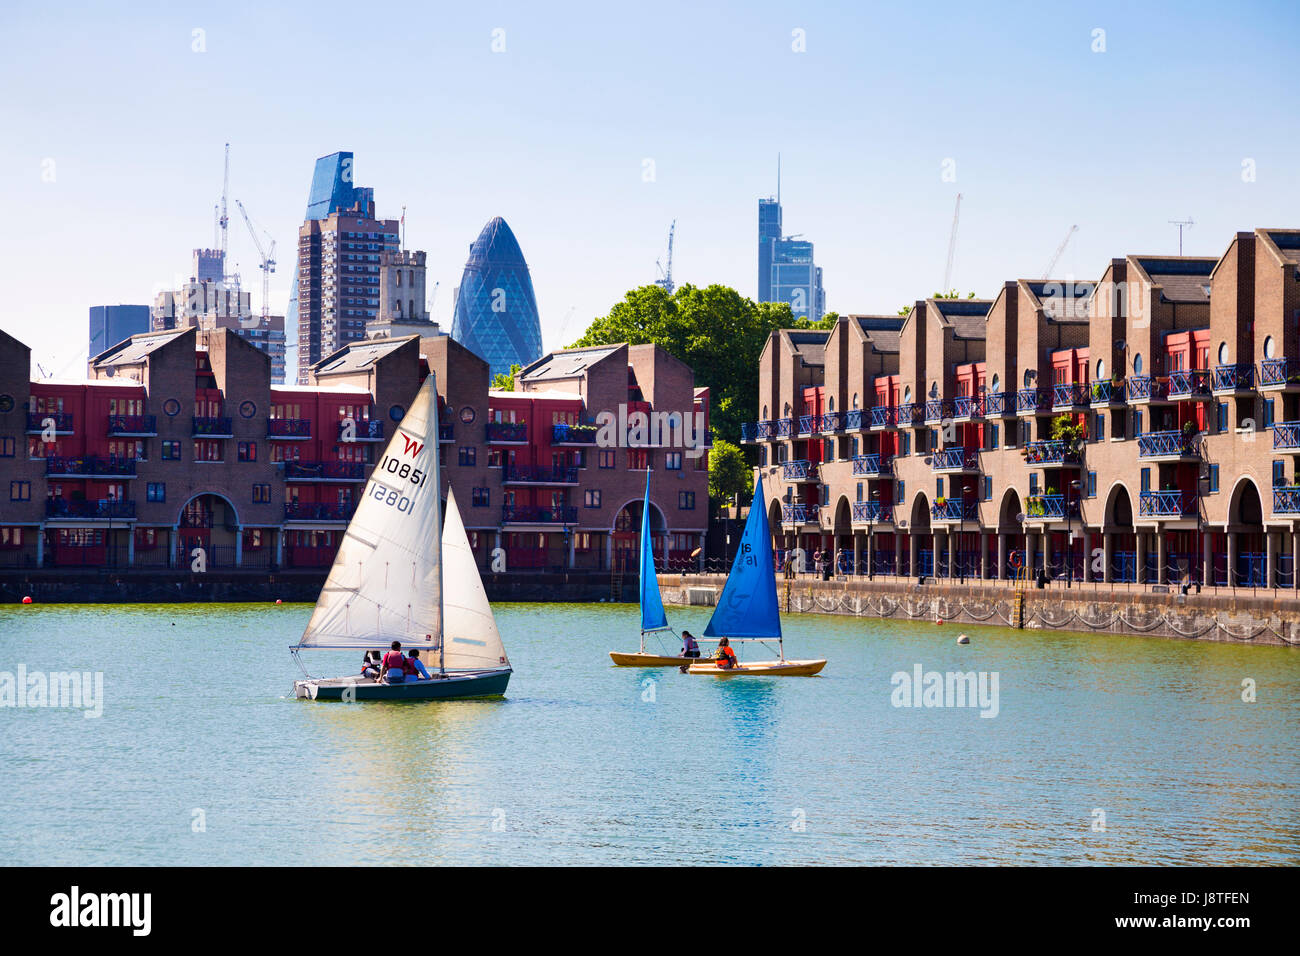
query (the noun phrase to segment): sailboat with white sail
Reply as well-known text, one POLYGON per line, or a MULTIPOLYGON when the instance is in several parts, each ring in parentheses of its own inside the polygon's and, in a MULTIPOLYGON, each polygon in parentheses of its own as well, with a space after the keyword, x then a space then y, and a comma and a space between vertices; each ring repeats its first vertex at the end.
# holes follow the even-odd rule
POLYGON ((645 495, 643 501, 640 543, 639 596, 641 620, 640 629, 640 650, 634 653, 608 652, 615 665, 638 667, 679 667, 689 662, 691 658, 646 652, 646 634, 673 633, 667 622, 654 564, 653 544, 650 529, 650 482, 651 472, 647 471, 645 495))
POLYGON ((308 677, 294 682, 295 697, 314 700, 435 700, 502 696, 512 672, 452 491, 448 491, 445 522, 440 503, 439 430, 435 376, 430 372, 373 471, 345 535, 303 636, 290 650, 307 676, 299 653, 308 650, 361 652, 386 649, 399 640, 404 654, 418 648, 432 678, 392 683, 356 674, 324 679, 308 677))
POLYGON ((725 637, 729 645, 754 643, 775 651, 775 659, 740 661, 733 667, 720 667, 717 660, 702 660, 692 664, 687 671, 692 674, 728 677, 748 675, 781 676, 814 676, 827 664, 826 659, 792 660, 785 657, 777 597, 770 526, 765 509, 761 474, 756 481, 755 492, 737 553, 716 607, 705 629, 703 641, 719 641, 725 637))

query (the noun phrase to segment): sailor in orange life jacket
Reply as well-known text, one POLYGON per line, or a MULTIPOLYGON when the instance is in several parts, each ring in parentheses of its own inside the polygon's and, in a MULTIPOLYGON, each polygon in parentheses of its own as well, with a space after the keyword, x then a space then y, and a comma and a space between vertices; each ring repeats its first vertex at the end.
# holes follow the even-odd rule
POLYGON ((734 651, 730 648, 728 638, 722 637, 719 642, 716 660, 716 667, 724 669, 730 669, 738 666, 738 662, 734 651))

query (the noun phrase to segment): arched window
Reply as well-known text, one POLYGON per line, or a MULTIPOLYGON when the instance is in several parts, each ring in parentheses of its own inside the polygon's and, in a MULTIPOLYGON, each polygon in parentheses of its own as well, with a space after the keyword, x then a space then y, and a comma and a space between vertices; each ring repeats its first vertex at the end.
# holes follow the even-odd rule
POLYGON ((1036 376, 1036 371, 1031 369, 1026 369, 1023 376, 1023 388, 1030 388, 1036 376))
POLYGON ((1142 375, 1143 363, 1141 352, 1134 355, 1133 364, 1134 375, 1142 375))
POLYGON ((1275 344, 1274 339, 1270 336, 1265 338, 1263 346, 1264 357, 1270 359, 1274 358, 1275 348, 1275 344))
POLYGON ((1229 355, 1228 347, 1226 342, 1221 342, 1218 351, 1218 364, 1223 365, 1228 365, 1229 355))
POLYGON ((835 409, 834 397, 832 396, 828 398, 827 410, 832 413, 835 409))
POLYGON ((912 394, 911 387, 907 386, 904 390, 904 403, 908 404, 912 402, 912 394))
POLYGON ((992 391, 996 394, 999 390, 1000 384, 1000 380, 999 376, 995 373, 992 378, 992 391))
POLYGON ((929 397, 933 399, 938 398, 939 392, 937 382, 933 381, 932 382, 929 389, 929 397))
POLYGON ((1100 382, 1105 380, 1105 363, 1104 359, 1098 359, 1096 366, 1096 380, 1100 382))
POLYGON ((852 400, 852 408, 856 410, 859 406, 859 398, 858 393, 854 393, 852 400))

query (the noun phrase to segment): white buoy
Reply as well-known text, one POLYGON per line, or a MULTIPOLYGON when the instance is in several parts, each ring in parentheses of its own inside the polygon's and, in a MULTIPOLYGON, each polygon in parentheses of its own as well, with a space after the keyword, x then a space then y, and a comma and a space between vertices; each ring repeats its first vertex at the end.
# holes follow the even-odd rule
POLYGON ((957 637, 957 643, 960 645, 966 645, 970 643, 970 639, 964 632, 957 637))

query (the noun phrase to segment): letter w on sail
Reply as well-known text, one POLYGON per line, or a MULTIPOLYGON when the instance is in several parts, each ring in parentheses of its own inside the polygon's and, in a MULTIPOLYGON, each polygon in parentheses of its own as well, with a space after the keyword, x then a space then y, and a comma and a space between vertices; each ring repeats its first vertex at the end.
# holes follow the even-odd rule
POLYGON ((412 437, 402 433, 402 437, 405 445, 403 453, 412 457, 418 456, 421 452, 423 447, 423 443, 412 437))

